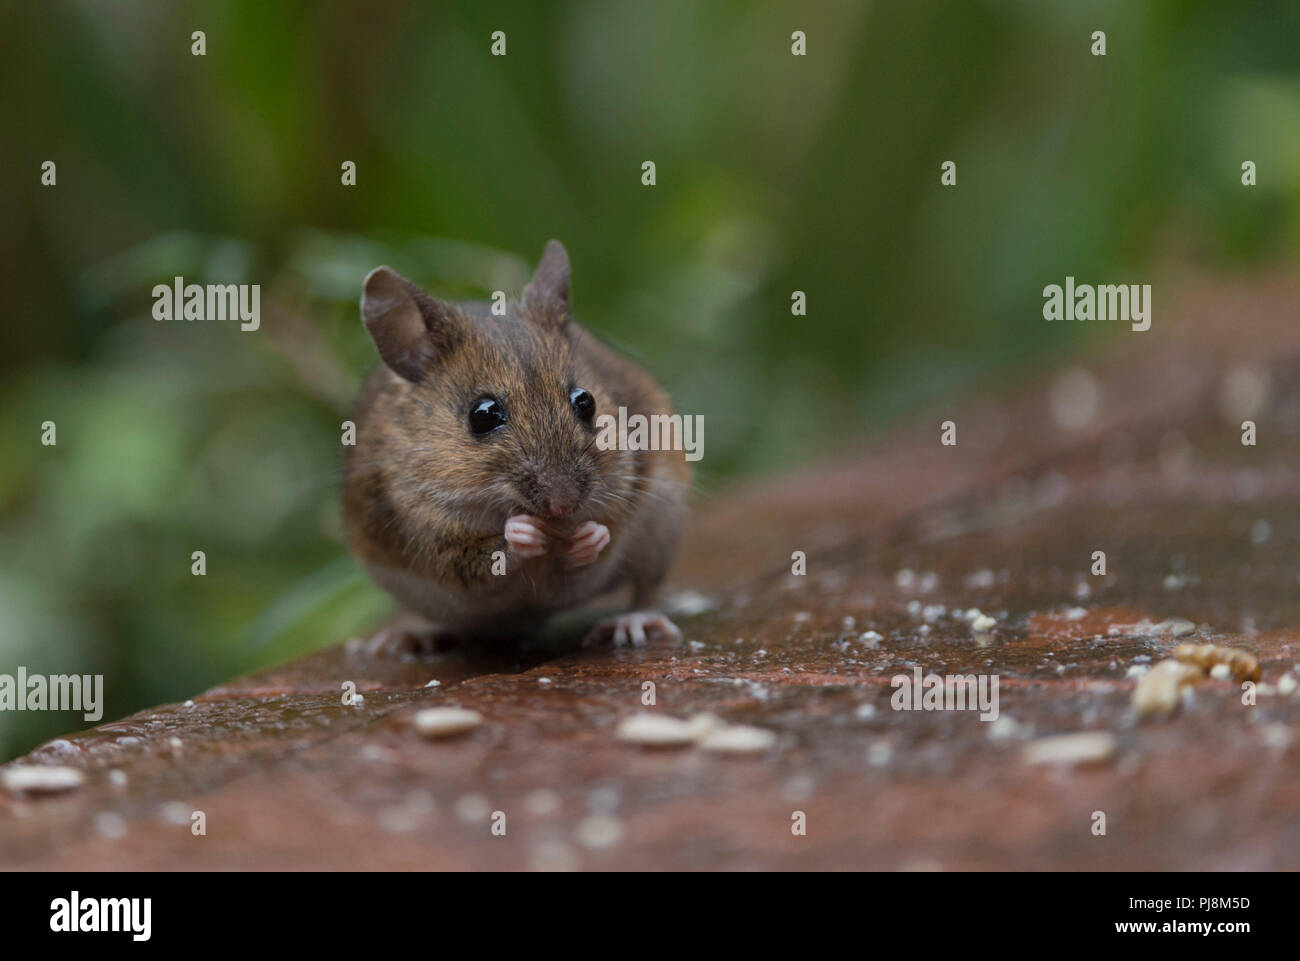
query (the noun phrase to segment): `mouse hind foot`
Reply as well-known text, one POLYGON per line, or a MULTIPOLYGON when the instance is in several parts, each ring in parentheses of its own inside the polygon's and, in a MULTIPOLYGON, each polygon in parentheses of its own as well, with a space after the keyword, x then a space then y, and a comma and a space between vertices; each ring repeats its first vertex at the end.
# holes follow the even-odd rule
POLYGON ((461 645, 462 639, 459 635, 442 628, 431 626, 420 627, 409 624, 396 623, 379 630, 366 644, 366 651, 375 657, 414 658, 433 656, 461 645))
POLYGON ((651 634, 656 634, 664 639, 676 642, 682 641, 682 633, 671 620, 657 611, 634 611, 599 621, 584 638, 583 647, 589 647, 611 641, 615 647, 630 643, 634 646, 644 646, 651 634))

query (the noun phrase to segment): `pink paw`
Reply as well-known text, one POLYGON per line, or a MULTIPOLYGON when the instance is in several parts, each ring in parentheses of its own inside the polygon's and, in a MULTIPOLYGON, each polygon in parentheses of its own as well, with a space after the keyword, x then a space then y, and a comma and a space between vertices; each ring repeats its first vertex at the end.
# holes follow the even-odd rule
POLYGON ((535 517, 520 514, 510 517, 505 524, 504 534, 506 541, 515 552, 525 558, 539 557, 547 552, 547 538, 541 527, 541 522, 535 517))
POLYGON ((566 542, 564 548, 567 559, 575 566, 585 566, 593 563, 610 542, 611 536, 608 527, 593 521, 586 521, 578 527, 574 533, 566 542))
POLYGON ((652 611, 632 612, 598 622, 587 635, 583 642, 583 646, 592 646, 612 639, 615 646, 622 646, 630 641, 634 646, 646 645, 648 633, 656 633, 668 640, 679 641, 683 638, 680 631, 667 617, 652 611))

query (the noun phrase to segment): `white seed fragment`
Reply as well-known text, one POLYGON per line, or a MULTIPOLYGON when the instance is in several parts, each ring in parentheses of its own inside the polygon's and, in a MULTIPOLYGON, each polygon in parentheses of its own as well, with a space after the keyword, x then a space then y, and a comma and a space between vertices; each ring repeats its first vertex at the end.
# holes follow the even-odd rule
POLYGON ((97 814, 94 819, 95 828, 100 835, 109 839, 119 839, 125 836, 127 832, 127 823, 121 815, 110 811, 104 811, 97 814))
POLYGON ((1284 696, 1289 696, 1294 694, 1300 684, 1292 674, 1285 674, 1279 680, 1277 684, 1277 692, 1284 696))
POLYGON ((893 746, 888 741, 878 741, 871 744, 867 752, 867 763, 874 767, 884 767, 890 764, 894 756, 893 746))
POLYGON ((426 737, 437 738, 463 733, 475 729, 483 723, 483 716, 476 711, 454 707, 424 708, 415 714, 413 722, 418 732, 426 737))
POLYGON ((615 737, 622 741, 649 746, 675 746, 689 744, 695 742, 695 732, 690 723, 670 716, 646 712, 640 712, 621 721, 615 732, 615 737))
POLYGON ((530 814, 543 817, 552 815, 560 808, 562 800, 559 794, 549 789, 541 788, 534 790, 524 797, 524 807, 530 814))
POLYGON ((770 730, 746 725, 729 725, 710 732, 700 743, 701 748, 705 750, 726 753, 755 753, 767 750, 776 742, 776 734, 770 730))
POLYGON ((686 618, 693 617, 712 610, 718 605, 714 600, 696 591, 691 590, 679 591, 667 600, 666 604, 669 613, 686 618))
POLYGON ((623 823, 615 817, 607 815, 595 815, 584 818, 575 828, 575 838, 581 845, 590 849, 598 849, 610 847, 619 843, 624 835, 623 823))
POLYGON ((441 686, 441 682, 437 679, 432 679, 423 686, 426 688, 436 688, 441 686))
POLYGON ((472 794, 460 797, 453 805, 453 810, 458 819, 466 823, 474 823, 488 818, 491 813, 491 804, 488 799, 481 795, 472 794))
POLYGON ((972 622, 971 626, 974 631, 984 633, 992 630, 996 626, 997 622, 994 618, 984 614, 980 614, 972 622))
POLYGON ((1115 737, 1111 732, 1093 731, 1045 737, 1025 746, 1022 757, 1028 764, 1083 764, 1102 761, 1112 757, 1118 745, 1115 737))
POLYGON ((1265 745, 1271 748, 1279 750, 1286 750, 1292 739, 1291 731, 1286 725, 1278 723, 1265 725, 1261 732, 1262 739, 1265 745))
POLYGON ((191 806, 181 801, 177 800, 165 803, 158 811, 161 818, 168 823, 179 826, 190 824, 193 812, 191 806))
POLYGON ((1014 739, 1025 727, 1008 715, 1002 715, 992 721, 989 725, 987 737, 992 740, 1005 740, 1014 739))
POLYGON ((0 774, 0 782, 11 794, 47 794, 63 792, 77 788, 84 782, 85 777, 82 771, 73 767, 45 765, 24 765, 5 768, 0 774))
POLYGON ((1165 660, 1158 663, 1139 680, 1132 696, 1132 703, 1139 715, 1145 717, 1170 714, 1178 708, 1183 690, 1187 686, 1195 684, 1204 675, 1199 667, 1174 660, 1165 660))
POLYGON ((1230 678, 1232 673, 1230 667, 1225 663, 1220 663, 1213 666, 1210 671, 1211 678, 1218 680, 1226 680, 1230 678))
POLYGON ((703 713, 692 716, 686 724, 694 741, 698 743, 707 737, 714 731, 725 726, 724 722, 714 715, 707 713, 703 713))

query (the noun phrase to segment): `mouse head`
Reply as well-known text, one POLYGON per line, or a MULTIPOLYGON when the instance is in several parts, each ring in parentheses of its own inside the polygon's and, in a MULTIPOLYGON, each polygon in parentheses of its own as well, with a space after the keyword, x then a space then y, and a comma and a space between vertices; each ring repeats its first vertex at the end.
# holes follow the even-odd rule
POLYGON ((384 401, 391 404, 382 443, 391 449, 382 454, 401 476, 395 478, 411 496, 430 499, 471 526, 486 528, 517 512, 565 522, 591 518, 603 503, 614 502, 619 452, 597 449, 596 413, 612 408, 613 394, 575 345, 586 334, 570 322, 570 274, 567 253, 559 242, 551 240, 520 301, 508 303, 502 316, 481 304, 454 304, 437 300, 388 267, 375 268, 366 278, 361 306, 363 320, 386 367, 393 373, 384 401))

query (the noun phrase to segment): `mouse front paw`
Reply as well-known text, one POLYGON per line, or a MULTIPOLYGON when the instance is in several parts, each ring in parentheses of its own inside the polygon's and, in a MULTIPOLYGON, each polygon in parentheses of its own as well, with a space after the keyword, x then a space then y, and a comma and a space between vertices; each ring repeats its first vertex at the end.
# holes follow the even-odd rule
POLYGON ((570 538, 564 544, 564 555, 573 566, 585 566, 593 563, 610 542, 611 536, 607 526, 592 521, 586 521, 578 527, 570 538))
POLYGON ((504 531, 504 536, 511 549, 521 556, 527 558, 539 557, 547 552, 547 537, 542 528, 540 520, 532 516, 520 514, 512 516, 507 520, 504 531))
POLYGON ((665 639, 680 643, 683 636, 674 623, 662 614, 652 611, 632 612, 598 622, 583 640, 583 647, 591 647, 611 640, 615 646, 622 646, 630 641, 635 646, 646 645, 648 634, 657 634, 665 639))

